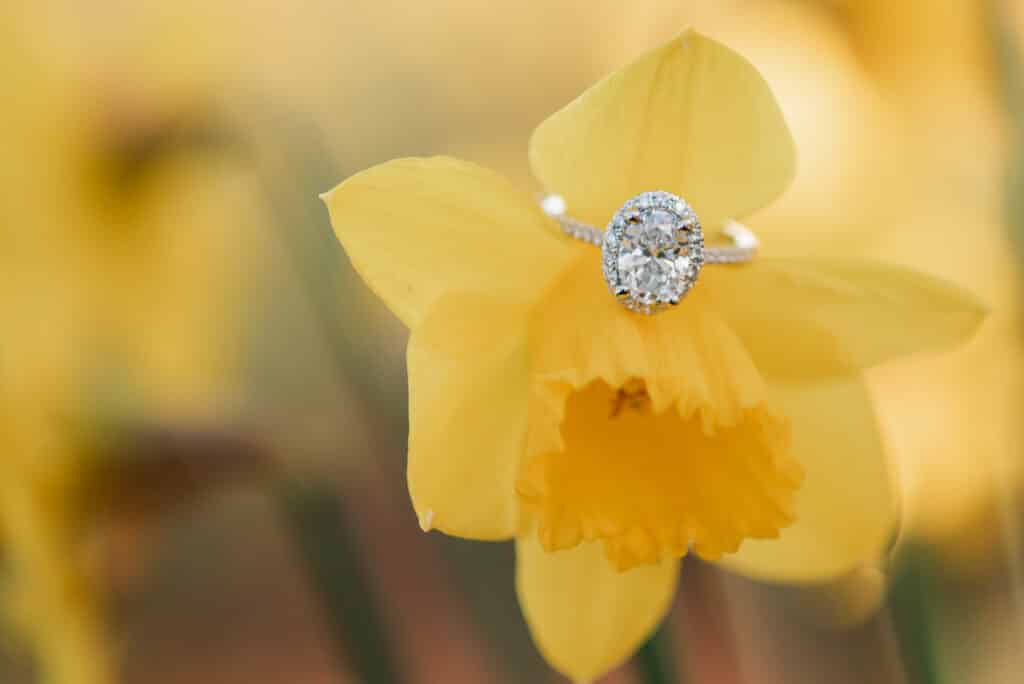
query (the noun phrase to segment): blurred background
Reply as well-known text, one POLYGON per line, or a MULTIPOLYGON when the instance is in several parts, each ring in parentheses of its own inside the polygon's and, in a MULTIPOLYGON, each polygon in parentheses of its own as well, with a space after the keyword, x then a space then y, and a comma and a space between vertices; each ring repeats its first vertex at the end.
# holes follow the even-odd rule
MULTIPOLYGON (((495 167, 532 189, 525 147, 533 127, 608 72, 690 25, 732 46, 765 72, 790 122, 800 153, 800 174, 786 197, 751 220, 769 254, 862 254, 918 267, 982 294, 993 313, 971 345, 950 355, 893 364, 872 372, 871 382, 907 514, 891 555, 830 586, 785 589, 757 584, 687 560, 680 595, 659 642, 675 660, 670 678, 680 682, 1020 682, 1024 676, 1024 585, 1020 411, 1024 394, 1020 264, 1024 231, 1024 3, 994 0, 720 0, 480 3, 463 0, 152 1, 43 0, 5 3, 0 12, 0 245, 0 682, 66 684, 146 683, 559 682, 532 647, 513 595, 511 546, 466 542, 420 532, 405 490, 405 331, 353 275, 317 196, 356 170, 398 156, 446 153, 495 167)), ((607 682, 643 682, 644 654, 608 677, 607 682)))

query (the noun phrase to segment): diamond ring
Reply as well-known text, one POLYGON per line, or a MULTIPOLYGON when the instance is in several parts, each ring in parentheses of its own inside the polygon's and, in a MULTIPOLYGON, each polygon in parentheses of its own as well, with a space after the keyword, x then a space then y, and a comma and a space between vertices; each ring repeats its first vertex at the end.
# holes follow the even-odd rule
POLYGON ((704 264, 736 264, 752 260, 759 245, 756 236, 744 226, 731 220, 722 230, 734 243, 724 247, 705 247, 700 223, 690 206, 680 197, 664 191, 653 191, 640 194, 628 200, 614 215, 605 231, 567 216, 565 200, 557 195, 547 195, 541 202, 544 212, 559 221, 564 232, 571 237, 602 248, 603 273, 610 291, 620 303, 636 313, 652 314, 678 304, 696 282, 704 264))

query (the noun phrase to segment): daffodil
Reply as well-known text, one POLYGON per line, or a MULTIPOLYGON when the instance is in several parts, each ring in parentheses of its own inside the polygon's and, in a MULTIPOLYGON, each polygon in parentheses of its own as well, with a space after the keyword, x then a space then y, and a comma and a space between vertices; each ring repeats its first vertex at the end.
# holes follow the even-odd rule
MULTIPOLYGON (((187 72, 158 62, 167 58, 164 42, 84 41, 95 28, 55 20, 62 10, 45 6, 0 10, 0 72, 22 86, 0 130, 0 145, 8 152, 0 160, 0 176, 8 190, 0 199, 1 234, 9 246, 0 256, 0 267, 24 308, 35 307, 35 319, 54 330, 54 338, 76 350, 84 384, 126 386, 160 412, 191 413, 220 406, 237 386, 245 265, 258 254, 258 240, 244 240, 242 235, 258 234, 261 219, 252 173, 223 151, 224 130, 217 104, 217 83, 206 83, 208 70, 187 72), (34 29, 52 24, 56 33, 34 29)), ((7 337, 22 335, 3 315, 0 322, 7 337)))
MULTIPOLYGON (((37 657, 40 680, 62 684, 105 684, 116 677, 113 654, 103 615, 106 588, 89 565, 101 486, 89 453, 69 435, 66 423, 103 410, 95 407, 127 386, 142 405, 129 408, 152 419, 218 408, 231 392, 238 353, 241 269, 251 244, 238 249, 240 230, 256 226, 252 187, 238 168, 225 165, 223 155, 197 154, 191 131, 207 130, 204 107, 192 107, 213 97, 192 71, 154 65, 156 53, 168 43, 141 41, 128 59, 123 40, 88 40, 88 22, 59 20, 62 9, 51 3, 0 7, 0 71, 12 92, 0 133, 0 181, 6 189, 0 198, 0 271, 5 275, 0 294, 0 550, 3 560, 2 613, 17 626, 37 657), (123 65, 149 72, 127 77, 123 65)), ((179 49, 170 54, 176 67, 185 51, 179 49)), ((92 29, 118 24, 99 21, 92 29)))
MULTIPOLYGON (((422 528, 479 540, 516 539, 518 596, 535 640, 550 664, 577 681, 591 681, 627 658, 661 621, 676 587, 680 559, 689 552, 755 578, 804 583, 838 577, 885 552, 898 519, 888 469, 861 371, 904 354, 949 347, 971 335, 984 313, 972 295, 930 276, 869 261, 840 258, 760 258, 747 265, 708 267, 682 304, 651 317, 625 310, 605 289, 597 250, 567 237, 530 197, 490 170, 452 158, 398 159, 354 175, 325 196, 338 237, 362 277, 411 331, 408 353, 410 427, 407 483, 422 528)), ((574 218, 603 226, 624 202, 644 191, 665 190, 686 198, 710 233, 765 206, 783 192, 796 169, 793 142, 775 100, 756 69, 732 50, 689 30, 603 80, 538 126, 529 147, 532 168, 546 191, 563 196, 574 218)))
POLYGON ((0 437, 5 445, 0 490, 0 539, 3 543, 5 578, 1 592, 4 620, 13 624, 22 636, 28 637, 38 662, 39 680, 56 684, 103 684, 114 680, 113 648, 107 633, 101 580, 90 568, 83 542, 84 530, 82 468, 73 449, 55 433, 53 417, 46 412, 49 405, 38 397, 11 391, 8 374, 4 374, 5 392, 0 395, 0 405, 5 409, 0 417, 0 437))

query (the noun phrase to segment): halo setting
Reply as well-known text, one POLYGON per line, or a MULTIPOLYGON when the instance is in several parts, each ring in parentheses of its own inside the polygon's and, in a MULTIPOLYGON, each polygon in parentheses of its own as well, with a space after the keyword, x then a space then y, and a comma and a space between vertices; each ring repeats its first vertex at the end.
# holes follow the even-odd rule
POLYGON ((695 284, 705 260, 703 232, 695 213, 682 198, 664 191, 644 192, 628 200, 612 218, 604 235, 602 246, 602 260, 604 277, 611 292, 627 309, 646 314, 651 314, 677 304, 695 284))

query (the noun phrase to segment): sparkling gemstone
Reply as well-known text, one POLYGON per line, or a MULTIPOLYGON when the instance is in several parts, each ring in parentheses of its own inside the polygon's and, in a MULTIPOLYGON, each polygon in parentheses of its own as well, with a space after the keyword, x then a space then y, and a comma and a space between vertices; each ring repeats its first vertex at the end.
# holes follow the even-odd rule
POLYGON ((679 218, 667 211, 656 209, 644 214, 639 221, 628 224, 625 230, 626 241, 625 248, 641 250, 645 253, 657 257, 667 256, 675 248, 677 243, 676 232, 679 218))
POLYGON ((620 272, 624 275, 625 284, 636 294, 637 298, 646 301, 666 300, 677 294, 676 285, 679 275, 675 265, 672 260, 639 256, 635 252, 620 256, 619 263, 620 272))
POLYGON ((702 238, 699 224, 684 201, 667 192, 643 193, 627 202, 613 219, 606 234, 604 245, 605 276, 610 289, 629 309, 651 314, 669 304, 677 303, 695 283, 701 264, 702 238))

